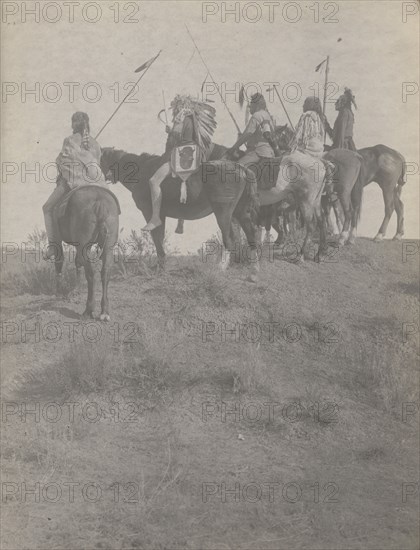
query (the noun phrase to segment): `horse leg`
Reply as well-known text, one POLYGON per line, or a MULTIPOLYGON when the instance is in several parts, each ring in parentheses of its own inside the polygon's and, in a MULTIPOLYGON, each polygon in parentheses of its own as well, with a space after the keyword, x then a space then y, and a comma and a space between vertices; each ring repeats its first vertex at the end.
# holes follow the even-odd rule
POLYGON ((341 206, 339 200, 335 200, 333 203, 333 207, 335 218, 336 231, 335 235, 339 235, 343 227, 344 223, 343 214, 341 208, 341 206))
POLYGON ((262 226, 260 225, 258 225, 256 231, 256 239, 259 244, 262 244, 262 226))
POLYGON ((384 219, 380 228, 377 235, 375 236, 374 241, 379 242, 383 240, 385 236, 388 225, 395 206, 394 199, 394 188, 391 181, 388 181, 381 185, 385 206, 385 214, 384 219))
MULTIPOLYGON (((278 233, 278 235, 276 239, 274 244, 279 245, 283 244, 285 240, 285 233, 284 228, 282 228, 279 222, 279 221, 278 217, 272 224, 273 229, 278 233)), ((283 219, 283 223, 285 223, 284 220, 284 216, 283 219)))
POLYGON ((265 232, 264 243, 271 243, 271 234, 272 220, 275 213, 274 210, 274 206, 269 206, 267 210, 267 214, 265 220, 265 232))
POLYGON ((326 235, 327 237, 326 225, 327 221, 325 217, 325 213, 321 205, 315 208, 315 215, 320 235, 319 241, 318 254, 314 254, 314 261, 320 262, 320 257, 322 253, 326 252, 327 248, 327 242, 326 235))
POLYGON ((401 240, 404 235, 404 205, 400 197, 401 195, 402 187, 401 185, 397 185, 394 190, 394 204, 397 215, 397 231, 393 239, 394 240, 401 240))
POLYGON ((110 321, 109 308, 108 291, 108 287, 113 256, 112 251, 109 247, 105 247, 102 253, 102 264, 101 273, 102 289, 101 312, 99 319, 102 321, 110 321))
POLYGON ((54 262, 55 274, 56 294, 60 294, 62 289, 62 272, 64 261, 64 254, 62 242, 54 244, 57 246, 57 252, 56 257, 54 262))
POLYGON ((351 222, 352 211, 351 204, 350 192, 345 191, 339 194, 340 202, 342 206, 344 213, 345 218, 344 223, 339 239, 339 245, 344 245, 349 237, 349 233, 351 222))
POLYGON ((232 218, 231 228, 230 232, 232 241, 235 245, 235 249, 237 249, 241 252, 239 254, 235 254, 235 262, 240 263, 241 259, 242 248, 241 243, 241 237, 240 226, 238 222, 239 221, 234 218, 232 218))
POLYGON ((321 196, 321 205, 323 213, 325 219, 327 224, 327 228, 329 233, 333 233, 334 229, 331 222, 331 205, 326 195, 321 196))
POLYGON ((297 242, 297 237, 296 235, 298 219, 297 218, 297 210, 293 208, 283 212, 283 227, 284 233, 288 238, 293 245, 297 242))
POLYGON ((352 207, 352 215, 351 228, 349 237, 348 244, 354 245, 357 234, 357 225, 360 217, 360 213, 363 191, 363 186, 356 184, 352 191, 351 195, 352 207))
POLYGON ((314 212, 310 205, 305 202, 301 203, 301 212, 305 229, 305 235, 304 240, 301 251, 301 254, 299 258, 299 261, 303 262, 307 256, 308 245, 311 241, 312 233, 313 229, 312 224, 313 224, 314 212))
POLYGON ((166 256, 163 244, 165 235, 166 218, 161 213, 161 218, 162 224, 150 232, 155 246, 158 258, 158 269, 164 270, 165 266, 166 256))
POLYGON ((95 304, 95 275, 92 263, 87 257, 84 262, 84 267, 88 288, 88 293, 85 311, 84 310, 83 317, 88 318, 95 318, 94 314, 95 304))
POLYGON ((249 282, 257 282, 258 274, 260 270, 258 250, 256 239, 256 227, 247 208, 244 208, 241 212, 236 214, 239 222, 246 236, 248 245, 246 256, 249 260, 251 264, 251 272, 248 278, 249 282))
MULTIPOLYGON (((234 246, 234 242, 232 239, 232 213, 233 209, 231 205, 224 203, 216 203, 212 205, 214 214, 215 214, 218 225, 221 231, 224 249, 221 260, 220 267, 222 271, 226 270, 230 262, 231 254, 235 252, 234 246)), ((239 247, 240 252, 240 243, 237 243, 239 247)))
POLYGON ((184 232, 184 219, 178 219, 177 226, 175 230, 175 233, 179 234, 183 234, 184 232))

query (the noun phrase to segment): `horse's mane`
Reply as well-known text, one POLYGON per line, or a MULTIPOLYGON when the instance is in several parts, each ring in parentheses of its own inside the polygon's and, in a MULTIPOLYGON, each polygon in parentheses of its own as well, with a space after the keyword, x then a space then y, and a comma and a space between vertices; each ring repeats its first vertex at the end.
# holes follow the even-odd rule
POLYGON ((102 150, 103 152, 112 151, 117 155, 117 159, 119 160, 123 157, 128 155, 132 156, 130 155, 136 156, 141 163, 149 160, 152 159, 159 157, 159 155, 154 154, 150 154, 146 152, 140 153, 140 155, 139 155, 135 153, 131 153, 124 150, 118 149, 114 147, 103 147, 102 150))

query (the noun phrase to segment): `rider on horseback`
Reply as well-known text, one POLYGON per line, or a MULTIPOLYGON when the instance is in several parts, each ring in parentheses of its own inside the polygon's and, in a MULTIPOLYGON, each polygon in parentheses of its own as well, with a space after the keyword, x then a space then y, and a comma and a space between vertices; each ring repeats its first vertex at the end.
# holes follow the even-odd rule
POLYGON ((238 163, 246 167, 257 164, 261 158, 271 158, 280 156, 279 150, 274 138, 274 134, 275 130, 272 118, 267 109, 265 100, 262 94, 256 93, 251 96, 250 109, 251 117, 244 132, 227 152, 228 157, 233 157, 237 152, 240 146, 247 143, 247 150, 244 156, 239 159, 238 163))
POLYGON ((193 142, 199 146, 200 161, 204 161, 207 158, 211 143, 211 137, 216 126, 214 118, 215 110, 207 104, 198 101, 188 96, 177 95, 171 104, 173 115, 173 129, 166 125, 166 132, 169 133, 166 145, 165 153, 162 157, 162 164, 149 181, 152 199, 152 216, 150 220, 142 230, 145 231, 151 231, 161 225, 160 212, 162 197, 161 184, 168 175, 172 173, 170 161, 172 152, 174 148, 180 145, 193 142))
POLYGON ((73 134, 65 139, 61 151, 56 160, 59 175, 56 183, 56 187, 43 207, 45 223, 49 245, 45 258, 50 259, 58 254, 58 246, 61 241, 57 220, 54 214, 54 208, 70 190, 81 185, 105 184, 105 179, 100 166, 101 150, 99 144, 90 135, 89 116, 83 112, 75 112, 72 117, 72 124, 73 134))
POLYGON ((297 151, 310 155, 317 158, 321 158, 324 150, 324 118, 320 101, 318 97, 310 96, 305 99, 303 107, 303 113, 300 118, 295 132, 295 136, 291 148, 292 152, 297 151))

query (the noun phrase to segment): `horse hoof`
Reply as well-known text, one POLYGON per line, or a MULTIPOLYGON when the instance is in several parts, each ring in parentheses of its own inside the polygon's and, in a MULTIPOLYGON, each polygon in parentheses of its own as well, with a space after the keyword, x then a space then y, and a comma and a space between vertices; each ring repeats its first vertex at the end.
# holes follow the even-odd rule
POLYGON ((403 234, 401 233, 397 233, 393 238, 394 241, 401 241, 403 238, 403 234))
POLYGON ((339 246, 343 246, 345 243, 346 242, 344 238, 340 237, 338 241, 339 246))
POLYGON ((110 315, 105 313, 102 313, 99 317, 100 322, 101 321, 108 322, 110 321, 110 315))
POLYGON ((373 242, 382 242, 384 238, 384 235, 380 233, 378 233, 373 240, 375 241, 373 242))
POLYGON ((350 238, 347 242, 346 244, 350 246, 355 244, 355 238, 350 238))
POLYGON ((258 279, 258 277, 256 273, 252 273, 248 275, 247 280, 249 282, 253 283, 257 283, 258 279))
POLYGON ((303 254, 302 254, 297 258, 296 263, 297 265, 301 265, 305 263, 305 258, 303 254))
POLYGON ((96 318, 94 313, 93 311, 85 310, 82 315, 82 318, 85 319, 94 319, 96 318))
POLYGON ((176 229, 175 232, 177 234, 183 234, 184 230, 183 232, 183 229, 176 229))

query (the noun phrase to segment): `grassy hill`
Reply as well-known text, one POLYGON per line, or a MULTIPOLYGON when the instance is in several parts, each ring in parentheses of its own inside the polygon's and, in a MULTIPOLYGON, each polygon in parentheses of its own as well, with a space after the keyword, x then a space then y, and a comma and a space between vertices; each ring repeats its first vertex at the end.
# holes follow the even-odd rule
POLYGON ((418 451, 419 444, 418 373, 418 255, 403 256, 404 243, 358 240, 355 246, 340 248, 328 262, 296 264, 286 260, 286 254, 266 255, 257 285, 247 282, 247 266, 234 266, 222 274, 212 262, 203 263, 198 256, 170 257, 165 273, 154 274, 145 260, 122 269, 119 263, 110 284, 111 324, 79 319, 86 299, 85 285, 75 290, 73 267, 66 268, 64 297, 54 296, 50 265, 5 263, 3 305, 3 542, 5 548, 74 549, 80 548, 297 549, 418 549, 418 451))

